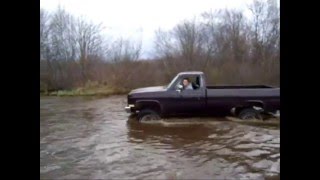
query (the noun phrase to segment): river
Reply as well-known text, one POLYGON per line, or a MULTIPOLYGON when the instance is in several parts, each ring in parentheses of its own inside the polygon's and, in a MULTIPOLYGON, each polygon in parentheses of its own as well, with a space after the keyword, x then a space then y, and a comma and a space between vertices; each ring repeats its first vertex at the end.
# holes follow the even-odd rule
POLYGON ((161 120, 155 123, 139 123, 128 117, 124 110, 126 103, 126 96, 113 96, 105 98, 83 97, 40 97, 40 179, 280 179, 280 134, 279 125, 270 123, 243 123, 226 119, 205 118, 171 119, 161 120))

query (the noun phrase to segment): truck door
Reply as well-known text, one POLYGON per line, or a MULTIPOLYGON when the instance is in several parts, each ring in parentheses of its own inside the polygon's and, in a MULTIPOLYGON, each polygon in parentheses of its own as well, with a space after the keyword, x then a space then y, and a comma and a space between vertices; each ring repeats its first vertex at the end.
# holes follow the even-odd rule
POLYGON ((178 94, 177 101, 180 103, 177 103, 177 111, 181 114, 200 114, 204 112, 205 106, 206 90, 200 80, 201 77, 198 75, 192 77, 188 77, 188 80, 189 78, 192 84, 193 88, 194 89, 187 89, 179 91, 177 91, 177 96, 178 94))

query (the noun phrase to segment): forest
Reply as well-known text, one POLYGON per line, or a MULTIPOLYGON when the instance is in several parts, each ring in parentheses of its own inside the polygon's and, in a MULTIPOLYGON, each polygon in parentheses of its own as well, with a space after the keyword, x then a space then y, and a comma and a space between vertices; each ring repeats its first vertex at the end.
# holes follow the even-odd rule
POLYGON ((141 59, 142 47, 142 42, 130 39, 120 38, 108 38, 104 36, 109 32, 103 28, 103 24, 95 24, 82 17, 76 17, 60 7, 50 13, 44 9, 40 9, 40 93, 48 95, 99 95, 122 94, 139 87, 166 85, 178 73, 182 71, 203 71, 206 75, 208 83, 212 85, 225 84, 264 84, 280 87, 280 11, 278 6, 268 1, 256 0, 246 7, 251 16, 246 16, 243 10, 233 9, 224 9, 204 12, 193 18, 182 21, 169 30, 157 29, 153 43, 154 54, 152 58, 141 59))

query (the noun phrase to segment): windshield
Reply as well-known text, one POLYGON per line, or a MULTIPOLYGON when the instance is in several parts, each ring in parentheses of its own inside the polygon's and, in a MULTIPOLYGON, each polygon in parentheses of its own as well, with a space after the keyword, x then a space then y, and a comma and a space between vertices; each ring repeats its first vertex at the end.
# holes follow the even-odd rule
POLYGON ((166 89, 170 88, 177 79, 178 78, 178 74, 167 86, 165 86, 166 89))

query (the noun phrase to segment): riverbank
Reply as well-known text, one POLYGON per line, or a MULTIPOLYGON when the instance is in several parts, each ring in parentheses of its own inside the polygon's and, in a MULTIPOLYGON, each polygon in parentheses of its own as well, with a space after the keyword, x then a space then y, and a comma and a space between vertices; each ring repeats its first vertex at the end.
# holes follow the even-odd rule
POLYGON ((43 96, 105 96, 116 95, 127 94, 130 90, 122 88, 107 86, 96 86, 92 87, 84 87, 68 90, 60 90, 49 92, 40 92, 40 95, 43 96))

